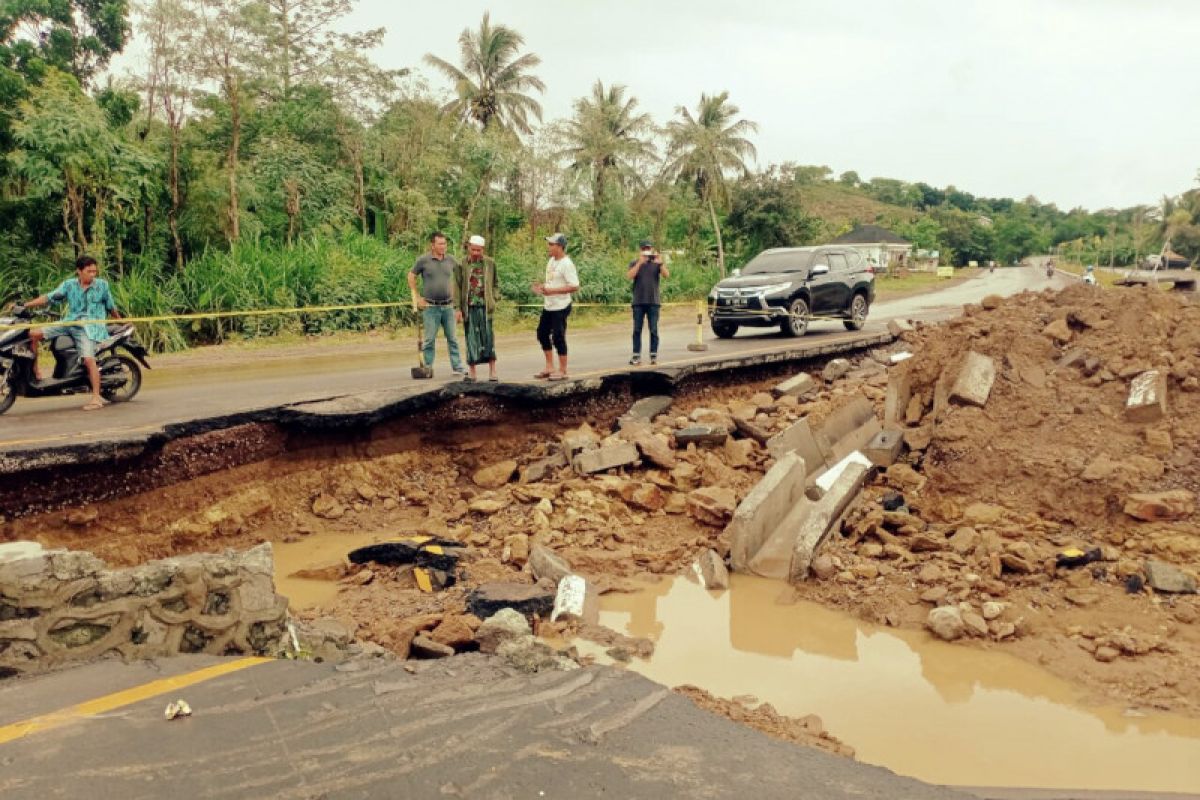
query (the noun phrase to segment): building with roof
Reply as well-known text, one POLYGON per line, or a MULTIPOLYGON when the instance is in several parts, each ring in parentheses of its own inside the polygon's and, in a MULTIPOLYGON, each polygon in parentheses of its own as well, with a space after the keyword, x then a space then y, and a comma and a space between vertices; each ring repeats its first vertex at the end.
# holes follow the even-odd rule
POLYGON ((918 268, 912 257, 913 244, 891 231, 878 225, 859 225, 849 232, 832 240, 831 244, 840 244, 854 247, 870 263, 880 270, 887 271, 900 268, 918 268))

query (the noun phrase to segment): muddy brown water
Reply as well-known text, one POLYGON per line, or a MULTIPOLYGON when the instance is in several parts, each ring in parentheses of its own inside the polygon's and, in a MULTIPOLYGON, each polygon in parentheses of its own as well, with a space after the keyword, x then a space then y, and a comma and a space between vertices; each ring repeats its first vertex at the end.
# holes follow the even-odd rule
MULTIPOLYGON (((634 660, 630 667, 664 685, 694 684, 724 698, 750 694, 788 716, 820 715, 828 731, 855 748, 858 758, 928 782, 955 785, 1175 792, 1200 792, 1200 720, 1109 706, 1088 705, 1072 684, 1007 654, 940 642, 923 633, 878 627, 813 603, 785 601, 787 587, 774 581, 734 575, 731 590, 713 594, 684 578, 668 580, 635 594, 609 594, 602 598, 601 623, 621 632, 654 640, 657 648, 649 661, 634 660)), ((580 651, 596 654, 604 650, 580 641, 580 651)))
MULTIPOLYGON (((635 660, 630 667, 664 685, 694 684, 724 698, 751 695, 789 716, 819 715, 830 732, 856 749, 858 759, 930 782, 955 785, 1175 792, 1200 792, 1200 719, 1087 703, 1076 686, 1006 653, 938 642, 921 632, 882 628, 812 603, 789 601, 785 584, 739 575, 728 592, 708 592, 686 579, 665 580, 634 594, 613 593, 602 597, 601 623, 629 635, 656 641, 655 655, 648 661, 635 660)), ((333 606, 339 591, 336 582, 289 577, 298 570, 338 564, 351 549, 390 538, 382 532, 316 534, 298 542, 274 544, 278 588, 295 609, 333 606)), ((597 646, 577 641, 580 651, 608 660, 597 646)))

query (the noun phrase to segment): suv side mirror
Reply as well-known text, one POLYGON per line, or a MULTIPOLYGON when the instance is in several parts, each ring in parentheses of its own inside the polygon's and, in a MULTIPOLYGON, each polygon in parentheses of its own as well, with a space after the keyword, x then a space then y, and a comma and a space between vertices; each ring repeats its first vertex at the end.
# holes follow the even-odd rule
POLYGON ((829 273, 830 270, 828 264, 816 264, 811 269, 809 276, 810 278, 815 277, 829 273))

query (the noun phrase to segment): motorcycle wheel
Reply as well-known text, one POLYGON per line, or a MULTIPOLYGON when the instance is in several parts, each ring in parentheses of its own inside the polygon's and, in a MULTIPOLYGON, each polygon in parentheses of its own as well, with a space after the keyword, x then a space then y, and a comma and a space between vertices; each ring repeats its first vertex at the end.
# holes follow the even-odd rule
POLYGON ((16 393, 11 383, 11 372, 6 370, 0 377, 0 416, 8 411, 14 403, 16 398, 16 393))
POLYGON ((128 402, 139 392, 142 381, 141 368, 133 358, 120 354, 106 361, 101 367, 101 378, 102 384, 101 395, 110 402, 128 402), (123 377, 120 385, 109 381, 112 377, 119 374, 123 377))

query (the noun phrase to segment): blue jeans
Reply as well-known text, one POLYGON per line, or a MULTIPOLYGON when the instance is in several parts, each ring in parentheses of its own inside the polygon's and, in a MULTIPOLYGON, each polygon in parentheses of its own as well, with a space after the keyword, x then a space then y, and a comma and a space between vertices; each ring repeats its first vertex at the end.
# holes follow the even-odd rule
POLYGON ((658 323, 660 309, 659 305, 637 304, 632 306, 633 312, 633 347, 632 351, 634 355, 639 355, 641 351, 643 321, 648 321, 650 341, 650 354, 654 355, 658 353, 659 345, 658 323))
POLYGON ((435 338, 439 328, 444 331, 447 342, 452 370, 462 371, 463 369, 459 346, 456 336, 455 311, 451 305, 440 306, 430 305, 423 310, 423 356, 426 366, 433 366, 435 354, 435 338))

